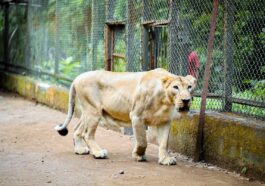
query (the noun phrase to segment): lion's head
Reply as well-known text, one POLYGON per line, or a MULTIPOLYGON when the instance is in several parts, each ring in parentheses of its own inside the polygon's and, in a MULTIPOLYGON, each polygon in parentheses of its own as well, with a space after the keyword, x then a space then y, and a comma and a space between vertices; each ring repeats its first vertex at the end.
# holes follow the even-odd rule
POLYGON ((193 76, 189 75, 185 76, 186 77, 180 76, 168 77, 164 78, 163 82, 166 89, 167 94, 174 104, 175 106, 180 112, 187 111, 189 110, 192 100, 192 96, 194 89, 195 89, 197 80, 193 76))

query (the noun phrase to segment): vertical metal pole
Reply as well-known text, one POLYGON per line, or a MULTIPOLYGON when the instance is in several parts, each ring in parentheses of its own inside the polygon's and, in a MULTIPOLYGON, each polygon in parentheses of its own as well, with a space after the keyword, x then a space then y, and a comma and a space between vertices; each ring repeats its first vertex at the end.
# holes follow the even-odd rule
POLYGON ((107 25, 105 25, 105 33, 104 31, 105 35, 105 70, 111 71, 111 30, 109 26, 107 25))
POLYGON ((92 0, 92 15, 91 32, 91 43, 92 49, 91 47, 92 63, 92 70, 98 69, 97 68, 97 50, 98 42, 99 36, 98 38, 99 32, 98 28, 100 23, 99 16, 100 12, 99 11, 99 4, 100 2, 96 0, 92 0))
POLYGON ((32 66, 31 53, 31 44, 32 46, 31 33, 32 31, 31 30, 32 28, 30 22, 31 24, 31 17, 29 16, 33 15, 29 12, 31 12, 30 7, 30 2, 28 2, 26 8, 26 18, 24 19, 27 19, 27 32, 26 36, 27 40, 27 44, 25 50, 26 56, 25 58, 26 62, 25 60, 25 64, 29 69, 33 68, 30 66, 32 66))
POLYGON ((154 69, 155 67, 155 36, 154 29, 152 28, 149 36, 150 50, 150 69, 154 69))
POLYGON ((59 74, 59 46, 60 42, 59 35, 59 18, 60 12, 59 14, 60 8, 59 4, 58 6, 58 1, 56 1, 55 17, 56 24, 55 27, 56 25, 55 38, 55 59, 54 74, 57 75, 59 74))
POLYGON ((135 53, 134 49, 135 45, 134 40, 135 30, 134 19, 133 19, 135 16, 135 12, 133 0, 128 0, 127 3, 127 15, 128 19, 127 26, 127 64, 127 70, 130 71, 135 71, 135 53))
POLYGON ((8 46, 9 40, 9 3, 5 3, 5 10, 4 17, 5 15, 4 21, 5 19, 4 32, 3 36, 4 46, 4 57, 5 69, 9 68, 8 67, 9 59, 9 44, 8 46))
POLYGON ((161 43, 159 35, 161 32, 161 28, 155 27, 153 28, 154 36, 153 40, 154 42, 154 67, 157 68, 158 59, 159 51, 159 44, 161 43))
MULTIPOLYGON (((149 37, 148 26, 144 25, 142 27, 142 34, 143 32, 142 39, 142 69, 145 71, 150 69, 149 60, 148 55, 149 57, 149 52, 148 48, 149 37)), ((143 21, 144 21, 148 20, 150 11, 149 12, 147 8, 148 4, 147 0, 143 0, 143 21)))
POLYGON ((205 120, 206 101, 208 90, 209 80, 211 73, 210 69, 211 65, 213 47, 214 41, 214 37, 216 26, 218 10, 218 0, 213 0, 213 6, 211 23, 210 32, 207 49, 208 50, 207 54, 207 58, 205 67, 204 76, 204 80, 203 89, 201 97, 201 102, 200 115, 196 143, 195 151, 194 156, 194 161, 199 161, 203 159, 203 151, 204 153, 203 144, 203 132, 205 120))
POLYGON ((233 41, 234 43, 233 37, 233 33, 234 15, 235 7, 233 1, 225 0, 224 3, 225 7, 224 20, 224 60, 225 80, 225 94, 224 107, 224 111, 232 111, 232 103, 231 98, 232 98, 233 70, 233 41))
POLYGON ((147 26, 142 26, 142 30, 143 34, 142 39, 142 68, 145 72, 146 71, 150 69, 149 64, 149 60, 148 56, 149 52, 148 47, 149 35, 147 26))

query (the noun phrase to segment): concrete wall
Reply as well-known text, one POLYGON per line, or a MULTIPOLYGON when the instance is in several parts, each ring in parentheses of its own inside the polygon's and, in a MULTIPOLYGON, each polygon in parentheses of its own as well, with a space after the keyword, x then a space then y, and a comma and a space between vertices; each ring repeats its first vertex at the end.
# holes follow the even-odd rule
MULTIPOLYGON (((204 144, 205 152, 204 154, 206 162, 209 162, 231 170, 234 170, 247 176, 256 178, 265 181, 265 122, 238 116, 233 114, 226 113, 207 112, 204 133, 204 144)), ((68 103, 68 90, 64 88, 56 86, 52 86, 41 82, 38 82, 28 77, 2 72, 0 74, 0 87, 20 94, 56 109, 66 112, 68 103)), ((172 122, 171 127, 171 132, 169 140, 169 146, 171 150, 185 154, 189 156, 193 155, 195 148, 196 133, 199 120, 199 116, 198 112, 192 112, 185 115, 179 120, 172 122)), ((155 136, 154 130, 149 131, 149 138, 154 140, 155 136)))

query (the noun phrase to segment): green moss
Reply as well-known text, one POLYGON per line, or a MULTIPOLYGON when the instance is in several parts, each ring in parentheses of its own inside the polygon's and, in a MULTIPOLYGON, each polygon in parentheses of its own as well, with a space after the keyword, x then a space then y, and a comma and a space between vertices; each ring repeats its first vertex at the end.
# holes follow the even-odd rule
POLYGON ((45 104, 47 104, 46 97, 47 88, 43 87, 39 84, 37 84, 35 90, 35 99, 39 102, 45 104))
POLYGON ((35 93, 36 81, 35 83, 32 79, 26 78, 25 79, 25 96, 32 99, 35 99, 36 95, 35 97, 35 93))
POLYGON ((68 91, 63 89, 58 89, 60 90, 57 90, 55 94, 55 98, 54 101, 55 99, 54 106, 55 108, 60 110, 66 112, 68 108, 68 101, 69 97, 68 95, 68 91))
POLYGON ((176 120, 172 121, 171 126, 171 131, 169 139, 169 145, 170 149, 184 154, 192 156, 194 152, 196 141, 196 136, 198 120, 198 114, 183 114, 181 118, 176 120))
POLYGON ((15 77, 17 78, 17 84, 16 91, 21 95, 26 96, 25 89, 25 77, 17 75, 19 76, 15 77))

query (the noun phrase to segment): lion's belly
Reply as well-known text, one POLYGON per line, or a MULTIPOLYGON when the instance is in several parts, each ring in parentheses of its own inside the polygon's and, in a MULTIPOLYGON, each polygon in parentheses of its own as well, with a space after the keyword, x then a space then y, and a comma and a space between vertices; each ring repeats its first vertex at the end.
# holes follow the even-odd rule
POLYGON ((102 101, 104 111, 106 112, 112 117, 117 120, 123 121, 126 122, 130 121, 129 113, 130 113, 131 106, 131 102, 129 98, 125 95, 121 93, 117 92, 114 94, 105 94, 105 95, 102 101))

